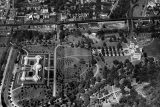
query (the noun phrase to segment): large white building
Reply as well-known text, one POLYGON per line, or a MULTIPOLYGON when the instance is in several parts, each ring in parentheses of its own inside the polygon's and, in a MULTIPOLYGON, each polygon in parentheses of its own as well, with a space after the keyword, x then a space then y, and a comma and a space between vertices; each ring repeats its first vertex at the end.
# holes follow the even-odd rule
POLYGON ((36 82, 41 78, 38 74, 38 72, 40 72, 42 68, 42 64, 41 66, 40 61, 42 58, 40 55, 36 55, 38 56, 32 57, 25 56, 24 58, 24 67, 22 67, 22 76, 20 78, 21 81, 30 80, 36 82), (33 64, 35 65, 32 65, 30 71, 26 71, 26 67, 25 66, 28 65, 28 61, 30 60, 35 60, 37 61, 33 64), (31 76, 26 77, 27 72, 34 72, 34 74, 35 75, 31 76))

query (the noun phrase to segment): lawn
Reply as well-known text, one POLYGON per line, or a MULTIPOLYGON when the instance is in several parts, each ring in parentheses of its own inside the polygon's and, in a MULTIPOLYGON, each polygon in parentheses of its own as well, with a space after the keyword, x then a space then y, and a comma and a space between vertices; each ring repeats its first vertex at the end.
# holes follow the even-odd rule
POLYGON ((160 40, 159 39, 155 39, 150 45, 146 46, 143 48, 146 53, 147 51, 148 56, 152 56, 158 58, 156 57, 160 56, 160 40))
POLYGON ((24 48, 28 50, 29 50, 30 53, 44 53, 42 52, 49 53, 54 53, 54 50, 55 46, 43 46, 33 45, 29 46, 29 45, 24 48))
POLYGON ((13 98, 16 104, 18 104, 18 106, 22 107, 27 106, 22 104, 20 103, 24 101, 23 100, 30 102, 29 105, 33 105, 31 103, 32 100, 37 100, 38 102, 38 99, 41 103, 43 101, 45 102, 49 100, 51 96, 51 89, 49 89, 42 85, 43 86, 32 86, 34 87, 30 86, 25 86, 22 88, 18 89, 13 92, 13 98))
POLYGON ((7 43, 9 39, 9 37, 2 37, 4 36, 0 37, 0 44, 7 43))
POLYGON ((57 60, 57 70, 58 68, 61 69, 65 69, 72 66, 77 63, 78 63, 79 59, 75 57, 70 57, 66 58, 62 58, 57 60))
MULTIPOLYGON (((10 38, 7 37, 0 37, 0 45, 3 44, 7 43, 8 39, 10 38)), ((0 60, 1 58, 2 57, 4 57, 1 55, 4 55, 2 54, 6 51, 7 47, 0 47, 0 60)))
POLYGON ((105 61, 107 62, 108 67, 112 67, 114 59, 115 60, 122 61, 123 63, 126 59, 130 59, 130 56, 126 57, 128 56, 115 56, 113 57, 105 57, 105 61))
POLYGON ((148 2, 148 0, 139 0, 137 4, 139 4, 133 8, 133 17, 144 17, 145 16, 145 12, 143 8, 143 6, 146 6, 148 2))
POLYGON ((0 59, 1 59, 3 54, 6 50, 6 47, 0 47, 0 59))
POLYGON ((65 56, 90 56, 91 55, 91 51, 87 50, 88 49, 78 48, 65 48, 65 56))

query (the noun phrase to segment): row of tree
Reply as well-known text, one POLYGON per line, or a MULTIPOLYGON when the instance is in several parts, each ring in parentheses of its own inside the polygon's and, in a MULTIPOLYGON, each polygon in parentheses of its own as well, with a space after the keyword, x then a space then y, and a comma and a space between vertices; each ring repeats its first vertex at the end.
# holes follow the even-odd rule
POLYGON ((49 40, 54 36, 56 35, 56 32, 54 32, 42 33, 37 31, 23 30, 18 30, 14 32, 12 38, 13 36, 13 41, 21 42, 26 40, 30 41, 31 40, 40 40, 44 39, 45 40, 49 40))

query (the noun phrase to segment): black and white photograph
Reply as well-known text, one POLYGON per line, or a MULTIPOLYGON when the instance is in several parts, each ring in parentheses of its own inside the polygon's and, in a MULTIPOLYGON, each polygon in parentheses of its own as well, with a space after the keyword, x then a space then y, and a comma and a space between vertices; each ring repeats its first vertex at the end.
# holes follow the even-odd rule
POLYGON ((0 0, 0 107, 160 107, 160 0, 0 0))

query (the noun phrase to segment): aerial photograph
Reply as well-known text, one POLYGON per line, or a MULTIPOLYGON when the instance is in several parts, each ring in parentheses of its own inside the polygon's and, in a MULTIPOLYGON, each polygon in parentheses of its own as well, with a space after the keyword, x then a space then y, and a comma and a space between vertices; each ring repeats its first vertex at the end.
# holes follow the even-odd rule
POLYGON ((0 0, 0 107, 160 107, 160 0, 0 0))

